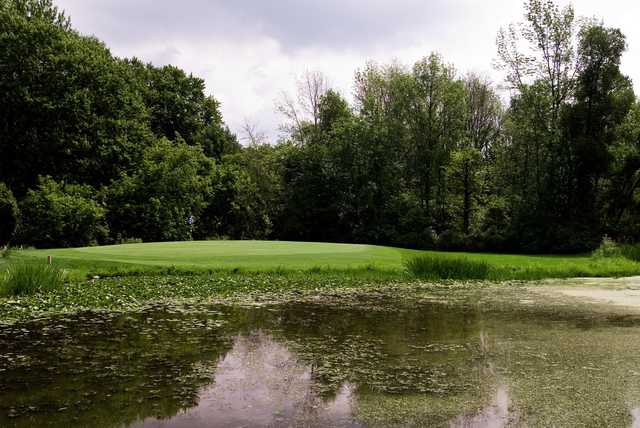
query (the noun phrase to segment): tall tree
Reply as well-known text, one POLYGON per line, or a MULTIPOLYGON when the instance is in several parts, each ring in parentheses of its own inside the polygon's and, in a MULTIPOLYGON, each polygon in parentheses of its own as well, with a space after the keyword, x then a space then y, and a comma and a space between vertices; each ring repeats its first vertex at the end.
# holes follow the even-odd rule
POLYGON ((500 97, 487 79, 483 78, 476 74, 470 73, 464 79, 466 114, 466 128, 465 133, 474 148, 478 150, 486 157, 490 157, 492 145, 501 137, 502 125, 504 118, 504 109, 500 97))
POLYGON ((590 25, 582 29, 578 49, 578 80, 574 103, 567 108, 565 130, 572 157, 573 169, 573 176, 567 193, 569 197, 568 206, 573 208, 572 217, 579 218, 595 232, 600 230, 601 196, 601 180, 607 177, 611 164, 610 150, 617 136, 616 132, 627 116, 634 102, 635 98, 630 80, 619 71, 621 57, 626 48, 625 38, 618 29, 606 28, 601 25, 590 25))
POLYGON ((464 83, 456 77, 454 68, 444 63, 438 55, 432 55, 414 64, 413 73, 417 92, 414 101, 411 128, 414 141, 413 146, 413 162, 411 170, 418 183, 418 194, 427 214, 431 216, 431 209, 435 208, 435 217, 438 228, 445 228, 447 223, 446 202, 446 166, 450 160, 449 155, 464 137, 465 125, 465 100, 464 83))
POLYGON ((526 23, 498 34, 499 65, 507 71, 507 81, 515 91, 508 114, 506 130, 510 143, 508 156, 512 159, 509 172, 514 213, 514 234, 520 236, 524 246, 533 250, 584 251, 597 244, 601 231, 601 181, 610 167, 609 148, 614 138, 614 131, 626 115, 634 99, 630 83, 619 71, 620 58, 625 49, 625 40, 620 31, 606 28, 592 21, 584 21, 580 31, 575 31, 574 16, 571 6, 561 10, 551 1, 530 0, 525 3, 526 23), (519 39, 526 42, 525 47, 518 43, 519 39))
POLYGON ((71 182, 81 182, 96 185, 106 184, 138 160, 142 149, 149 140, 146 110, 142 99, 134 89, 135 78, 125 63, 113 58, 107 48, 94 38, 80 36, 70 28, 68 19, 47 0, 5 0, 0 10, 0 121, 0 181, 5 181, 20 198, 28 188, 36 185, 38 173, 71 182))
POLYGON ((616 138, 609 151, 612 160, 609 179, 604 183, 605 218, 607 231, 612 237, 623 241, 640 242, 640 104, 636 101, 624 120, 616 129, 616 138))
POLYGON ((526 0, 524 4, 525 14, 525 22, 511 25, 506 29, 500 29, 497 39, 498 56, 497 67, 506 72, 506 81, 510 88, 520 91, 534 81, 542 82, 551 99, 551 128, 555 125, 554 121, 558 121, 562 103, 571 97, 574 87, 576 66, 575 43, 576 36, 574 11, 571 5, 561 9, 551 0, 526 0))
POLYGON ((276 105, 277 111, 281 113, 286 121, 280 128, 291 138, 301 144, 306 144, 312 142, 317 133, 317 129, 320 119, 320 103, 322 98, 329 88, 327 78, 320 71, 306 71, 297 81, 297 93, 293 96, 283 91, 280 101, 276 105))

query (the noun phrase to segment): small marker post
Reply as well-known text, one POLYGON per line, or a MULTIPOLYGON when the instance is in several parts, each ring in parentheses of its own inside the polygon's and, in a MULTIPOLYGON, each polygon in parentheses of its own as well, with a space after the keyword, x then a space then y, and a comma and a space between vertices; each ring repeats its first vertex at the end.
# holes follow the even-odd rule
POLYGON ((48 255, 50 256, 47 256, 47 264, 50 265, 52 264, 52 256, 48 255))

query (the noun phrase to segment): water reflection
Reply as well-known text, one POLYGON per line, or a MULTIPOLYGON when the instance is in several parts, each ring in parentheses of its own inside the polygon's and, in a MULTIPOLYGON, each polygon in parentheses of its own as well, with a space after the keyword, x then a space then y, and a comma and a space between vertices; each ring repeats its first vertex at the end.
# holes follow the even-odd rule
POLYGON ((360 426, 352 418, 353 386, 345 383, 333 399, 325 401, 320 397, 315 387, 312 370, 309 366, 300 363, 294 354, 267 334, 257 332, 249 335, 236 337, 232 348, 217 365, 212 383, 200 392, 197 406, 182 412, 168 422, 151 418, 133 426, 140 427, 190 427, 287 426, 360 426))
POLYGON ((500 428, 508 426, 512 421, 509 414, 509 403, 510 399, 507 387, 504 385, 499 385, 495 394, 490 404, 476 413, 469 415, 462 415, 453 420, 450 425, 451 428, 469 428, 473 427, 500 428))
POLYGON ((480 383, 486 388, 494 392, 490 394, 490 401, 482 408, 472 413, 460 415, 450 422, 450 428, 468 428, 475 427, 500 428, 513 425, 516 421, 515 415, 511 414, 510 409, 510 397, 508 387, 496 369, 490 356, 496 352, 495 347, 495 342, 487 331, 481 330, 479 334, 478 344, 479 346, 479 359, 477 360, 478 374, 480 378, 480 383))
POLYGON ((632 428, 640 428, 640 408, 636 407, 631 409, 632 423, 632 428))
POLYGON ((595 317, 584 311, 558 313, 556 307, 506 306, 503 300, 492 310, 491 295, 483 296, 483 305, 446 302, 405 301, 383 293, 376 297, 342 302, 338 305, 303 302, 261 307, 207 306, 158 306, 133 315, 93 312, 0 327, 0 427, 92 427, 399 426, 498 427, 516 425, 549 426, 636 426, 640 412, 631 404, 640 402, 640 326, 637 318, 595 317))

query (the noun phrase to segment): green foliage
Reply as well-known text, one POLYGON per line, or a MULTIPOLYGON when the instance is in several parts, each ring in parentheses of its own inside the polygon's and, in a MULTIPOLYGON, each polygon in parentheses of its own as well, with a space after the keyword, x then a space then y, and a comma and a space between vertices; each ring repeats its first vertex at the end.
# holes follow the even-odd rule
POLYGON ((482 219, 479 225, 475 238, 479 244, 479 249, 486 251, 494 251, 510 247, 508 241, 510 237, 510 232, 511 222, 509 208, 505 200, 499 197, 487 198, 483 208, 482 219))
POLYGON ((321 98, 319 104, 319 130, 324 134, 332 132, 341 122, 350 118, 352 114, 350 107, 346 100, 337 92, 335 90, 329 89, 321 98))
POLYGON ((284 170, 285 192, 285 209, 283 223, 283 234, 286 239, 319 241, 328 242, 341 242, 340 235, 341 222, 337 205, 339 201, 336 192, 340 187, 335 178, 334 170, 326 167, 330 158, 333 146, 328 146, 316 144, 309 144, 291 152, 285 161, 284 170))
POLYGON ((238 141, 236 135, 232 133, 228 127, 222 124, 222 120, 220 117, 220 122, 213 122, 209 124, 196 135, 194 141, 203 148, 204 153, 217 161, 221 162, 225 156, 234 154, 242 151, 242 147, 238 141))
POLYGON ((598 258, 625 258, 633 261, 640 262, 640 244, 621 244, 617 243, 605 235, 600 245, 593 253, 593 257, 598 258))
POLYGON ((625 244, 621 246, 621 255, 627 259, 635 261, 640 263, 640 244, 625 244))
POLYGON ((7 246, 1 250, 0 251, 0 257, 3 259, 7 259, 11 256, 12 250, 12 248, 8 246, 7 246))
POLYGON ((593 257, 597 258, 612 257, 618 257, 622 255, 620 245, 618 244, 609 237, 605 236, 602 241, 598 248, 592 253, 593 257))
POLYGON ((413 275, 419 278, 430 279, 457 279, 461 280, 470 279, 476 280, 487 279, 490 271, 489 264, 483 261, 469 260, 468 258, 454 257, 445 257, 423 256, 410 259, 405 264, 406 269, 413 275))
POLYGON ((525 0, 524 22, 501 31, 498 37, 498 62, 513 93, 506 107, 493 84, 475 74, 462 75, 435 52, 409 66, 368 64, 356 74, 353 106, 317 72, 309 72, 298 83, 299 93, 278 105, 285 118, 283 139, 271 146, 248 131, 251 144, 243 148, 224 122, 218 101, 205 93, 204 80, 174 66, 157 67, 134 59, 116 59, 100 41, 80 35, 50 0, 1 0, 0 9, 0 176, 25 208, 21 239, 39 246, 67 246, 98 242, 158 241, 221 238, 246 239, 278 239, 386 244, 417 248, 569 253, 593 251, 605 233, 622 242, 640 242, 640 110, 629 79, 618 68, 627 43, 621 31, 592 20, 577 20, 571 7, 560 8, 551 1, 525 0), (43 190, 36 174, 51 177, 61 188, 43 190), (80 205, 84 201, 81 221, 62 214, 80 205), (106 215, 111 236, 101 224, 106 215), (60 197, 43 197, 47 191, 60 197))
POLYGON ((453 215, 462 220, 458 227, 464 234, 469 234, 473 218, 472 217, 477 209, 478 195, 481 189, 480 174, 482 166, 482 154, 478 149, 468 146, 451 152, 451 161, 447 168, 447 181, 449 185, 449 197, 453 210, 453 215))
POLYGON ((38 264, 34 263, 17 263, 9 266, 6 272, 0 276, 0 296, 22 296, 50 292, 58 290, 64 285, 65 279, 64 271, 43 263, 38 264))
POLYGON ((256 144, 245 148, 239 152, 226 155, 223 163, 217 166, 212 179, 212 190, 207 196, 207 205, 202 214, 194 236, 200 239, 228 237, 234 239, 266 239, 272 236, 282 215, 282 155, 290 149, 285 145, 275 146, 264 144, 256 144))
POLYGON ((0 179, 8 184, 18 197, 22 197, 28 188, 36 187, 38 174, 51 176, 55 179, 99 186, 118 176, 122 169, 130 168, 150 135, 146 123, 147 117, 142 98, 135 88, 135 79, 128 65, 112 56, 108 49, 96 39, 82 36, 70 29, 49 1, 10 1, 23 6, 0 10, 0 61, 3 65, 0 69, 0 139, 0 179))
POLYGON ((3 0, 0 4, 0 8, 11 13, 16 14, 22 17, 29 17, 46 22, 63 29, 70 29, 70 19, 61 11, 54 4, 52 0, 3 0))
POLYGON ((143 159, 137 170, 130 176, 125 174, 106 190, 106 198, 108 210, 107 218, 110 228, 120 234, 120 239, 139 238, 145 241, 191 240, 193 230, 206 203, 207 196, 211 190, 212 173, 215 167, 214 162, 205 156, 200 147, 192 147, 179 140, 174 143, 166 139, 161 139, 143 152, 143 159))
POLYGON ((108 230, 105 224, 105 209, 94 199, 95 191, 90 186, 69 184, 62 182, 57 182, 49 177, 41 177, 39 186, 34 190, 30 190, 21 202, 22 221, 18 233, 18 238, 21 243, 43 248, 56 247, 77 247, 97 244, 105 241, 108 234, 108 230))
POLYGON ((19 210, 17 202, 12 192, 4 183, 0 182, 0 249, 1 249, 7 246, 13 237, 19 220, 19 210))
POLYGON ((57 266, 63 267, 77 276, 125 276, 146 274, 173 275, 179 274, 256 273, 280 274, 286 276, 315 272, 319 275, 338 275, 346 281, 350 278, 378 278, 386 280, 401 280, 409 274, 402 262, 417 257, 428 257, 440 259, 460 258, 474 262, 486 263, 490 267, 488 279, 497 281, 512 280, 538 280, 548 278, 637 276, 640 271, 640 263, 622 257, 562 256, 535 256, 483 253, 458 253, 409 250, 389 247, 301 242, 220 240, 208 241, 153 243, 67 249, 39 250, 15 250, 8 263, 24 261, 38 262, 43 260, 49 255, 53 256, 57 266))
POLYGON ((238 143, 223 123, 217 100, 204 94, 204 81, 172 66, 158 67, 143 64, 137 60, 121 60, 112 56, 108 49, 96 39, 82 36, 71 28, 67 19, 49 0, 10 0, 7 7, 0 9, 0 44, 4 47, 0 53, 0 120, 0 181, 6 182, 20 197, 37 184, 35 171, 55 179, 89 184, 97 188, 136 168, 144 149, 154 140, 153 135, 174 139, 179 136, 190 144, 202 144, 208 155, 219 158, 225 153, 238 150, 238 143))
POLYGON ((608 220, 602 213, 609 209, 605 195, 612 168, 610 153, 616 142, 616 131, 627 116, 635 97, 628 79, 619 72, 620 59, 626 48, 625 38, 619 30, 605 27, 594 20, 585 20, 578 32, 572 7, 561 9, 552 2, 530 0, 524 3, 526 23, 500 32, 498 39, 499 64, 507 73, 508 81, 515 90, 505 124, 505 133, 510 142, 504 153, 504 160, 498 180, 510 202, 512 223, 510 241, 525 251, 583 252, 592 250, 599 243, 608 220))
POLYGON ((165 138, 173 140, 179 137, 191 145, 198 143, 204 148, 206 154, 220 160, 222 155, 238 149, 238 143, 225 126, 219 108, 219 102, 212 97, 205 95, 205 83, 203 79, 188 74, 184 71, 174 66, 169 65, 161 67, 156 67, 151 64, 143 64, 137 58, 126 62, 134 73, 136 88, 142 98, 148 114, 148 126, 157 138, 165 138))

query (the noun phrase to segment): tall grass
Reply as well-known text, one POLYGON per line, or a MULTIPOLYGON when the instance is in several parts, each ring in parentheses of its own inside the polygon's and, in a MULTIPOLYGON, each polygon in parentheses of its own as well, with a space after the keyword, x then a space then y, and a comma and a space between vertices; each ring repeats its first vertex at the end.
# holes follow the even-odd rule
POLYGON ((442 257, 424 256, 411 259, 405 262, 405 266, 410 273, 417 277, 427 279, 474 279, 479 280, 488 278, 490 270, 489 263, 482 261, 476 261, 461 257, 442 257))
POLYGON ((28 295, 55 290, 60 288, 64 285, 65 276, 63 271, 49 265, 43 264, 20 263, 9 266, 4 275, 0 277, 0 296, 17 296, 28 295))
POLYGON ((537 262, 531 262, 519 264, 503 264, 491 263, 481 260, 475 260, 465 257, 426 256, 410 259, 404 263, 407 272, 414 277, 432 280, 448 279, 457 280, 489 280, 493 281, 516 280, 532 281, 555 278, 596 277, 617 277, 638 275, 640 271, 640 263, 630 260, 632 253, 631 252, 626 256, 619 255, 595 256, 587 262, 576 263, 568 260, 561 265, 548 265, 537 262))

